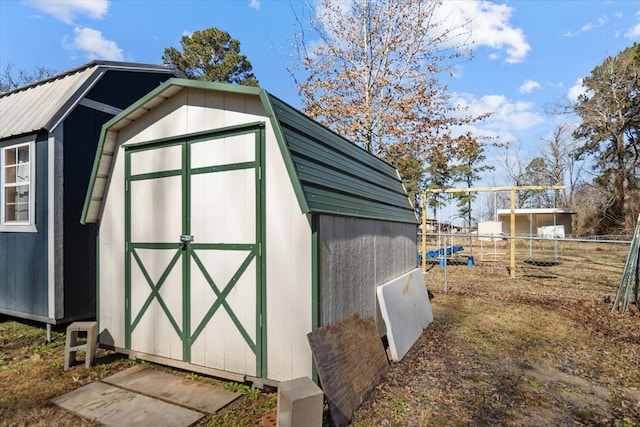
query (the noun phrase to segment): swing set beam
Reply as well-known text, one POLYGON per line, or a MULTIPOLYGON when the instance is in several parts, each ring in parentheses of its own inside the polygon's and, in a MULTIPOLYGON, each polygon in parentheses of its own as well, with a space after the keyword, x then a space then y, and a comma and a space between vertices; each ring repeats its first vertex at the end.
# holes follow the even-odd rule
MULTIPOLYGON (((426 206, 427 194, 452 193, 489 192, 506 191, 510 191, 510 226, 511 230, 510 249, 510 278, 516 278, 515 259, 516 224, 515 217, 515 197, 516 191, 532 191, 555 190, 567 189, 565 185, 534 185, 532 186, 506 186, 490 187, 431 189, 424 190, 422 201, 422 229, 423 231, 421 240, 422 250, 422 254, 426 253, 426 236, 424 232, 426 229, 426 206)), ((423 254, 422 259, 422 272, 426 271, 426 258, 423 254)))

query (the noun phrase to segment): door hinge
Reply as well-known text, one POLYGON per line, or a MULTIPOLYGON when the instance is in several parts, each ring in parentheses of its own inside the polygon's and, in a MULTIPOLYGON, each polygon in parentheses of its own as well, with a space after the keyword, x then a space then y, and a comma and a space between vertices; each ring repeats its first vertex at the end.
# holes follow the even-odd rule
POLYGON ((262 243, 259 243, 259 254, 257 255, 262 256, 262 243))
POLYGON ((127 181, 129 180, 125 181, 125 192, 128 192, 129 190, 129 181, 127 181))
POLYGON ((263 326, 263 316, 261 313, 259 316, 259 325, 261 329, 263 326))
POLYGON ((261 180, 262 180, 262 167, 260 166, 258 166, 258 179, 261 180))
POLYGON ((127 309, 128 311, 129 307, 129 299, 127 299, 129 298, 125 299, 125 309, 127 309))

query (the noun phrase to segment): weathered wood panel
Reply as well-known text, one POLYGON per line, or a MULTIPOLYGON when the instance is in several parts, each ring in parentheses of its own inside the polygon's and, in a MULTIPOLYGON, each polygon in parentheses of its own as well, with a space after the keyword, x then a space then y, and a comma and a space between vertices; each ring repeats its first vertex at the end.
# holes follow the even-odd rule
POLYGON ((356 314, 335 325, 321 327, 308 334, 309 341, 325 395, 329 403, 330 411, 335 426, 347 426, 354 412, 367 398, 375 385, 379 383, 389 369, 388 361, 373 318, 362 321, 356 314))
POLYGON ((413 269, 416 265, 416 226, 412 224, 323 215, 320 219, 320 273, 320 324, 324 325, 336 323, 356 313, 363 317, 374 317, 383 334, 384 324, 380 316, 376 298, 376 286, 413 269))

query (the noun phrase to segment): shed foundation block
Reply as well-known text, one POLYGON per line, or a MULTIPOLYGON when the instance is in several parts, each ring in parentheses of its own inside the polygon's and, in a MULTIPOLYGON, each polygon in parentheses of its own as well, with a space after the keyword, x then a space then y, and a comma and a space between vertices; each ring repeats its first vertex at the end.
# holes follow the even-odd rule
POLYGON ((318 427, 322 426, 323 405, 324 395, 321 389, 308 377, 303 377, 279 383, 278 390, 277 417, 277 427, 318 427))
POLYGON ((98 331, 97 322, 93 321, 88 322, 75 322, 67 327, 66 336, 66 341, 64 359, 64 368, 65 372, 75 362, 77 351, 85 351, 85 367, 90 367, 93 362, 97 345, 98 331))

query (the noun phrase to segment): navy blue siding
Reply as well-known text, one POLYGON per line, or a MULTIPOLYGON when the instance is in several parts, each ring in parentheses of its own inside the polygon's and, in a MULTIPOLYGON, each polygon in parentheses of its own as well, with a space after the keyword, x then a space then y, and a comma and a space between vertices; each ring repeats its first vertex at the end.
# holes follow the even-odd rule
POLYGON ((173 76, 165 73, 150 73, 110 70, 90 92, 85 96, 89 99, 104 103, 122 109, 124 109, 173 76))
POLYGON ((0 232, 0 311, 5 310, 24 313, 30 316, 48 316, 48 247, 47 243, 48 229, 47 217, 48 199, 48 165, 47 158, 48 148, 47 134, 39 135, 35 148, 36 154, 35 223, 38 233, 22 233, 0 232))
MULTIPOLYGON (((64 296, 64 308, 65 318, 94 317, 96 313, 96 246, 97 224, 80 225, 80 218, 102 125, 113 116, 87 107, 79 106, 64 121, 64 296)), ((123 109, 172 76, 165 73, 156 74, 109 70, 106 74, 87 95, 88 99, 123 109)))
POLYGON ((93 224, 85 226, 80 224, 80 217, 97 144, 100 129, 103 123, 110 119, 111 115, 84 107, 78 106, 65 121, 64 128, 64 257, 64 317, 95 317, 96 303, 96 245, 97 227, 93 224))
MULTIPOLYGON (((63 253, 48 254, 48 245, 48 134, 44 131, 36 144, 36 173, 35 204, 37 233, 22 233, 0 232, 0 312, 57 323, 75 319, 96 317, 96 246, 97 226, 93 224, 84 226, 80 225, 80 217, 97 145, 102 125, 113 116, 84 106, 78 106, 64 119, 62 144, 64 161, 63 216, 63 230, 51 230, 63 237, 64 246, 63 253), (64 295, 64 313, 52 319, 48 318, 49 295, 48 260, 51 256, 63 262, 63 284, 56 284, 55 295, 64 295)), ((165 73, 154 73, 108 70, 86 97, 122 110, 172 76, 165 73)))

